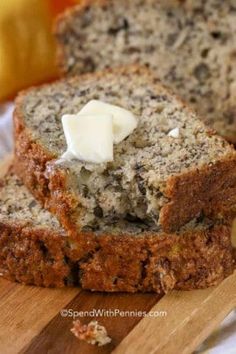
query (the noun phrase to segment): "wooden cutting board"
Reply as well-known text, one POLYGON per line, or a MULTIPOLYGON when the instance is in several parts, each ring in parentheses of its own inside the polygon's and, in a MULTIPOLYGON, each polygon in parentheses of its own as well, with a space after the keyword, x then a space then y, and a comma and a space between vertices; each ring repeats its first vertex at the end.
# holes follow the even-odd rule
MULTIPOLYGON (((12 354, 17 353, 32 354, 78 354, 105 354, 113 352, 117 354, 185 354, 192 353, 208 336, 214 330, 230 311, 236 307, 236 272, 218 286, 209 289, 186 292, 174 291, 162 297, 154 294, 111 294, 86 292, 79 289, 48 289, 25 286, 10 282, 0 278, 0 354, 12 354), (71 313, 71 311, 107 310, 111 312, 117 310, 138 312, 139 310, 160 317, 139 317, 131 314, 127 317, 122 317, 122 313, 116 316, 99 316, 95 319, 105 326, 112 340, 111 344, 103 347, 95 347, 79 341, 70 333, 73 319, 69 316, 65 317, 65 309, 71 313)), ((9 164, 9 159, 0 164, 0 174, 3 175, 9 164)), ((83 323, 91 321, 94 317, 87 316, 80 318, 83 323)))

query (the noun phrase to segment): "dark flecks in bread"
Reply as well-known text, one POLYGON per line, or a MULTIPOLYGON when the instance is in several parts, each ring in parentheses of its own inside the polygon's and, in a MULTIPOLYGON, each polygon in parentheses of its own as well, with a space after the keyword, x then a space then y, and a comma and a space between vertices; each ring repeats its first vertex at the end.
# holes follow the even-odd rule
POLYGON ((99 70, 109 67, 114 67, 134 62, 149 65, 160 79, 194 107, 202 117, 204 121, 221 134, 236 142, 236 117, 235 110, 236 84, 235 80, 236 74, 236 20, 235 1, 231 0, 224 2, 218 0, 198 1, 158 1, 154 0, 142 1, 138 0, 122 1, 111 0, 101 7, 101 2, 90 2, 84 11, 79 4, 77 10, 72 10, 65 16, 60 19, 57 28, 57 36, 59 44, 60 56, 59 61, 66 74, 77 74, 99 70))

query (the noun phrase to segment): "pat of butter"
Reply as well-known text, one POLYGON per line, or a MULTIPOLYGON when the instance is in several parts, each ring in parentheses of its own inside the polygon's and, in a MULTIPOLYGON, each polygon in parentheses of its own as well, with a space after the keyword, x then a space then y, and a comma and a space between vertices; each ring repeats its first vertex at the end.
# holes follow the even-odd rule
POLYGON ((62 123, 68 148, 65 154, 63 154, 62 158, 67 159, 76 158, 83 161, 94 163, 101 163, 111 161, 113 160, 113 118, 111 114, 101 114, 97 113, 87 115, 83 114, 75 115, 64 115, 62 118, 62 123))
POLYGON ((173 129, 168 133, 168 136, 175 138, 179 138, 180 132, 179 128, 178 127, 173 129))
POLYGON ((91 100, 82 108, 78 115, 85 114, 103 115, 104 114, 112 115, 113 119, 113 130, 114 142, 115 144, 119 143, 132 133, 137 126, 137 120, 135 116, 129 111, 125 109, 115 105, 110 104, 97 100, 91 100))

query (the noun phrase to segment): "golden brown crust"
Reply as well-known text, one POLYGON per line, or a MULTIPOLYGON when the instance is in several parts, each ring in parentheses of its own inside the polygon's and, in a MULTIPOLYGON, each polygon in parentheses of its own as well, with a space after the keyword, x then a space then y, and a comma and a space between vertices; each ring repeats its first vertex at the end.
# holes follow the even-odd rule
POLYGON ((172 289, 181 289, 188 290, 207 287, 217 284, 227 276, 232 273, 235 265, 230 239, 230 226, 218 225, 200 230, 184 232, 180 237, 176 234, 143 235, 139 237, 127 235, 114 235, 86 233, 78 235, 73 240, 64 234, 49 229, 23 225, 15 222, 1 221, 0 226, 0 271, 4 277, 19 282, 41 286, 54 286, 79 285, 86 289, 101 291, 154 292, 160 293, 167 292, 172 289))
POLYGON ((165 194, 170 201, 162 208, 160 218, 162 224, 167 225, 168 220, 172 220, 172 224, 168 228, 169 231, 178 229, 183 224, 196 216, 201 214, 214 219, 221 218, 228 213, 229 210, 236 212, 236 160, 235 155, 228 155, 223 161, 219 161, 213 165, 210 166, 206 165, 200 170, 196 169, 178 176, 174 176, 169 179, 165 190, 165 194), (194 198, 189 198, 190 193, 194 198))
MULTIPOLYGON (((201 231, 191 234, 191 232, 181 236, 170 234, 164 234, 159 237, 142 238, 133 242, 132 238, 118 239, 107 237, 102 238, 100 242, 101 247, 90 260, 80 266, 83 271, 83 286, 86 288, 92 288, 97 291, 101 285, 106 287, 110 291, 115 291, 117 287, 122 291, 127 291, 127 283, 129 286, 128 291, 140 290, 161 292, 169 290, 173 288, 189 289, 205 287, 211 284, 217 283, 219 274, 223 269, 222 265, 218 265, 210 250, 205 248, 206 244, 217 240, 226 246, 227 232, 224 227, 217 227, 209 231, 201 231), (191 247, 192 253, 188 252, 191 247), (210 262, 206 265, 205 261, 210 262)), ((222 261, 224 258, 223 249, 219 252, 222 261)), ((227 256, 227 263, 232 258, 227 256)), ((216 244, 212 247, 217 249, 216 244)))
MULTIPOLYGON (((62 238, 51 230, 51 231, 44 229, 38 229, 15 223, 0 222, 0 274, 7 279, 27 284, 33 284, 38 286, 53 287, 61 287, 65 285, 66 281, 69 277, 71 272, 69 267, 64 261, 64 254, 62 238)), ((68 285, 73 285, 69 281, 68 279, 68 285)))

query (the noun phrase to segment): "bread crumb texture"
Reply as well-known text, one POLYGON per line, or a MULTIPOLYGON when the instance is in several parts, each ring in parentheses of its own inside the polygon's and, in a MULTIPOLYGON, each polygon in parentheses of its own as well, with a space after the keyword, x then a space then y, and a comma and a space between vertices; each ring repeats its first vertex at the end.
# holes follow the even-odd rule
POLYGON ((224 224, 220 222, 214 224, 208 220, 188 224, 177 233, 169 233, 157 232, 152 227, 145 231, 131 222, 117 223, 113 226, 107 226, 95 232, 83 232, 72 238, 55 222, 55 218, 39 205, 15 175, 11 174, 1 181, 0 196, 0 272, 3 277, 21 283, 47 287, 79 286, 85 289, 100 291, 154 292, 162 294, 172 289, 183 289, 187 290, 207 287, 217 284, 227 276, 232 273, 235 266, 230 238, 231 228, 231 222, 224 224), (15 200, 19 196, 19 205, 15 200))
POLYGON ((135 63, 145 64, 151 67, 159 78, 196 109, 205 122, 232 141, 236 142, 236 107, 235 103, 236 91, 236 6, 234 0, 224 1, 217 0, 197 1, 186 0, 186 1, 127 0, 112 1, 88 1, 61 17, 57 27, 57 37, 59 44, 59 62, 64 72, 71 75, 100 70, 109 67, 114 67, 126 64, 135 63))
POLYGON ((15 114, 16 137, 17 171, 34 194, 42 199, 49 195, 47 205, 51 205, 51 210, 57 213, 65 228, 69 222, 78 228, 96 230, 103 223, 110 224, 122 219, 135 222, 139 221, 148 227, 154 223, 158 229, 162 227, 166 230, 174 230, 202 214, 221 214, 236 202, 232 192, 236 189, 236 178, 235 173, 236 153, 228 143, 206 127, 180 100, 170 93, 145 69, 131 68, 65 80, 39 88, 34 89, 19 97, 15 114), (131 135, 119 144, 114 146, 114 162, 99 164, 89 164, 77 160, 65 161, 59 158, 67 148, 62 126, 61 119, 64 114, 76 114, 85 104, 93 98, 122 107, 133 113, 138 118, 138 126, 131 135), (178 127, 179 134, 176 139, 167 134, 178 127), (65 218, 73 220, 67 222, 65 218))

